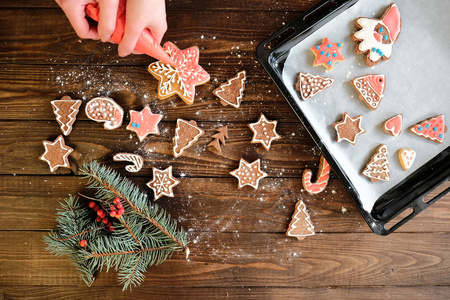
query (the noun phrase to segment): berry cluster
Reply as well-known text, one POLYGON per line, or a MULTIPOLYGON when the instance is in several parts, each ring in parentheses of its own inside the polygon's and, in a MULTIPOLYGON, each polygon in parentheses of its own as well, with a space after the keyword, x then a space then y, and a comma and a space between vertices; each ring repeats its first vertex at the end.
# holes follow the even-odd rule
POLYGON ((113 217, 120 218, 123 214, 125 211, 123 206, 121 203, 121 199, 118 197, 116 197, 113 202, 115 203, 115 205, 111 205, 110 208, 110 216, 113 217))
POLYGON ((97 213, 96 221, 99 223, 101 222, 107 226, 110 232, 112 232, 116 229, 112 226, 112 222, 108 219, 106 211, 103 209, 98 205, 97 205, 95 201, 90 201, 88 205, 93 211, 97 213))

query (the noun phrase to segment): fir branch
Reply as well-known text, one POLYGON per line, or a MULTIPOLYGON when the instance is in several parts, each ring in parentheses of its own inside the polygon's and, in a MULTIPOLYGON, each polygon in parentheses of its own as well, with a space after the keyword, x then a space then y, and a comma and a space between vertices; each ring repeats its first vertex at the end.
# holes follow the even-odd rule
POLYGON ((99 253, 92 252, 87 258, 95 258, 105 256, 119 255, 123 255, 134 254, 144 252, 159 251, 157 250, 167 249, 171 247, 169 246, 162 246, 164 247, 150 248, 146 248, 138 250, 127 251, 123 252, 104 253, 97 254, 99 253))
POLYGON ((98 230, 101 230, 105 228, 101 227, 97 227, 99 228, 89 229, 91 230, 86 230, 82 232, 76 234, 72 236, 64 238, 56 238, 55 236, 55 240, 59 241, 63 241, 71 239, 76 237, 87 233, 90 232, 98 230))
POLYGON ((172 221, 166 212, 155 204, 150 204, 145 195, 131 182, 127 179, 120 176, 117 172, 99 165, 96 161, 92 161, 83 165, 80 170, 88 180, 90 188, 97 188, 97 197, 103 200, 110 201, 115 197, 121 198, 140 216, 153 225, 177 245, 188 255, 189 251, 186 240, 186 234, 182 228, 178 231, 176 221, 172 221))

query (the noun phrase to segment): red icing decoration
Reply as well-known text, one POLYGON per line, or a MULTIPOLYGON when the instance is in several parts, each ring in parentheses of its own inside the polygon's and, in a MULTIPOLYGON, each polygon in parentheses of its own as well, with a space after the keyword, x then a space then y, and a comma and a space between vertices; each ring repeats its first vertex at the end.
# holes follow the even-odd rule
MULTIPOLYGON (((161 61, 168 64, 173 65, 173 61, 156 41, 155 39, 146 27, 141 33, 135 47, 135 50, 144 53, 161 61)), ((118 9, 117 13, 116 26, 114 31, 111 37, 111 41, 116 43, 120 43, 124 34, 126 16, 125 13, 126 4, 126 0, 120 0, 118 9)), ((91 3, 86 6, 86 12, 89 16, 89 17, 98 22, 100 15, 100 8, 98 3, 91 3)))
POLYGON ((387 132, 395 137, 396 137, 400 134, 402 130, 403 118, 402 114, 399 114, 388 120, 384 123, 384 128, 387 132))
POLYGON ((391 40, 396 41, 401 29, 401 20, 400 13, 396 5, 394 3, 389 10, 386 15, 382 20, 383 23, 388 27, 391 40))
POLYGON ((345 61, 345 57, 340 53, 341 49, 342 49, 343 43, 332 43, 326 36, 321 45, 312 47, 311 49, 314 54, 316 58, 313 65, 315 66, 322 65, 329 70, 333 69, 335 63, 341 61, 345 61))
POLYGON ((365 78, 373 90, 377 93, 378 96, 383 96, 384 92, 385 86, 384 76, 378 75, 369 75, 365 78))
POLYGON ((314 183, 311 182, 312 173, 311 170, 307 169, 304 171, 303 176, 303 185, 306 191, 310 194, 317 194, 321 192, 326 188, 329 178, 330 167, 328 163, 322 155, 321 157, 321 162, 319 167, 319 171, 316 182, 314 183))
POLYGON ((158 122, 159 123, 164 115, 157 114, 153 114, 149 106, 147 104, 141 112, 132 110, 130 112, 130 122, 126 129, 133 131, 135 131, 138 137, 141 142, 148 134, 154 134, 159 135, 160 133, 158 126, 158 122))
POLYGON ((443 143, 444 135, 446 128, 444 121, 444 115, 440 115, 423 121, 418 124, 414 125, 410 128, 410 131, 415 134, 431 140, 439 143, 443 143))

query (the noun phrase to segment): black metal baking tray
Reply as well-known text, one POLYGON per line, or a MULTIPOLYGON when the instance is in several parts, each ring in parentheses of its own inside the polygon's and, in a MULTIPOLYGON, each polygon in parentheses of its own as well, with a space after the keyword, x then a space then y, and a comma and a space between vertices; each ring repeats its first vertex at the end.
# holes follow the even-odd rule
POLYGON ((321 150, 325 158, 329 163, 335 173, 342 182, 348 193, 373 232, 379 235, 387 235, 393 232, 448 193, 450 192, 450 188, 446 188, 431 200, 424 201, 426 195, 450 179, 450 147, 447 148, 401 182, 379 197, 370 213, 363 208, 359 195, 352 183, 339 164, 315 131, 302 111, 288 90, 282 78, 282 71, 290 49, 299 43, 320 28, 358 2, 358 0, 325 0, 310 10, 304 13, 259 44, 257 48, 257 56, 266 71, 275 83, 301 122, 321 150), (406 210, 413 211, 405 217, 391 221, 406 210))

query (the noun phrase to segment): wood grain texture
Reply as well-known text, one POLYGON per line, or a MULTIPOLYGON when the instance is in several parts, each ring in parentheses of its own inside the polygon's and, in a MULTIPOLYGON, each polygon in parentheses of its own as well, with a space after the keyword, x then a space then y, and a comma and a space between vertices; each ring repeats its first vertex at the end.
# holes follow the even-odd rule
MULTIPOLYGON (((142 286, 169 286, 201 287, 213 282, 216 287, 240 286, 297 287, 360 286, 397 286, 450 285, 450 254, 447 247, 450 242, 450 234, 395 233, 386 238, 366 233, 336 234, 318 234, 312 238, 301 241, 287 237, 282 233, 239 233, 189 232, 191 254, 188 261, 181 255, 175 255, 162 264, 151 268, 142 286)), ((2 258, 2 275, 0 279, 0 285, 63 285, 82 284, 75 269, 67 258, 54 256, 46 251, 43 241, 43 232, 26 232, 2 231, 0 235, 0 254, 2 258)), ((111 271, 108 273, 102 272, 95 280, 94 286, 102 286, 117 285, 116 273, 111 271)))
POLYGON ((0 299, 4 300, 35 299, 43 300, 64 299, 80 299, 91 298, 101 300, 105 299, 127 300, 131 298, 136 299, 152 299, 156 300, 177 299, 200 299, 204 298, 213 299, 278 299, 283 300, 287 299, 322 300, 349 299, 370 299, 369 295, 385 299, 425 299, 442 300, 447 299, 450 292, 450 287, 446 286, 383 287, 342 287, 312 288, 277 288, 255 287, 231 287, 227 288, 205 287, 141 287, 134 289, 132 293, 121 291, 120 287, 113 286, 103 287, 94 286, 88 289, 81 286, 9 286, 0 288, 0 299))

